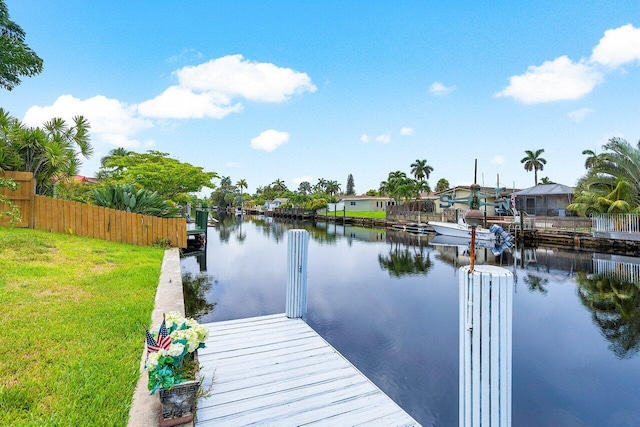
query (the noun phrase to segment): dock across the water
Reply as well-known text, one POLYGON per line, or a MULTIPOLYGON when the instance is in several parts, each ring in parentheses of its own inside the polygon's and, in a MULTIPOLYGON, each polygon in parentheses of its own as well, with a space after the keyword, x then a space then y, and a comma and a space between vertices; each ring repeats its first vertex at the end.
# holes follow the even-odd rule
POLYGON ((319 425, 346 426, 366 425, 387 426, 416 426, 420 425, 322 338, 302 318, 289 318, 283 314, 205 324, 211 331, 205 348, 198 352, 205 387, 211 385, 210 397, 199 400, 195 426, 231 426, 254 425, 284 426, 319 425))

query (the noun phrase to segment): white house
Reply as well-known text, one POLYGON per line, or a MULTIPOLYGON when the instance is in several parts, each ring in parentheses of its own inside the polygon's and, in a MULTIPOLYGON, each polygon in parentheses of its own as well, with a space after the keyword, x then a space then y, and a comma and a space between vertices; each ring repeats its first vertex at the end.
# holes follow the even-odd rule
POLYGON ((386 197, 360 195, 362 196, 346 196, 342 197, 341 202, 344 204, 345 212, 354 211, 365 211, 369 212, 386 211, 387 206, 396 205, 392 198, 386 197))
POLYGON ((270 200, 265 202, 265 206, 264 206, 267 211, 272 211, 276 208, 278 208, 283 204, 287 203, 288 202, 288 198, 275 198, 277 199, 270 200))

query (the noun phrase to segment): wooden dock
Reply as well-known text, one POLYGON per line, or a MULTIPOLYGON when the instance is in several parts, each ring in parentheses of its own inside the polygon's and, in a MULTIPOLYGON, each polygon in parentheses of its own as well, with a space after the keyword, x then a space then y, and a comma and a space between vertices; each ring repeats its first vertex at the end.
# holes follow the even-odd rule
POLYGON ((417 422, 386 395, 322 338, 301 318, 289 318, 283 314, 209 323, 210 336, 204 349, 198 350, 201 371, 205 376, 204 387, 211 385, 210 397, 199 400, 195 426, 233 426, 256 425, 279 426, 321 425, 344 426, 368 425, 385 426, 419 426, 417 422))

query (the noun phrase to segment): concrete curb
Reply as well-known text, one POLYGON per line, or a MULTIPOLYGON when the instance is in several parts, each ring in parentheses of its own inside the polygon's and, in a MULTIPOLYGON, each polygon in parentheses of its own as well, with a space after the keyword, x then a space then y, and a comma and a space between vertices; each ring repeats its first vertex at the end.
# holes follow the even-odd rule
MULTIPOLYGON (((155 306, 151 318, 150 328, 157 328, 162 321, 164 312, 176 311, 185 316, 184 301, 179 251, 176 247, 165 251, 160 277, 155 299, 155 306)), ((160 403, 157 395, 150 395, 147 387, 148 379, 144 366, 146 352, 146 348, 142 351, 140 367, 140 376, 135 390, 129 415, 128 427, 155 427, 159 425, 160 409, 160 403)))

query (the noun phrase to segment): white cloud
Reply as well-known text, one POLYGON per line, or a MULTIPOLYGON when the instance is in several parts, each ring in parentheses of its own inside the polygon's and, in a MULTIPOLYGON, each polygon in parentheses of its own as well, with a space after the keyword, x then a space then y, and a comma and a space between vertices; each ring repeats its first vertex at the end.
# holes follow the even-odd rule
POLYGON ((388 134, 382 134, 376 137, 375 140, 375 141, 380 143, 385 144, 389 143, 391 141, 391 137, 390 134, 386 133, 388 134))
POLYGON ((497 155, 492 158, 490 163, 493 165, 500 165, 505 164, 506 160, 504 156, 502 155, 497 155))
POLYGON ((581 61, 576 64, 564 55, 552 61, 546 61, 540 66, 530 66, 525 74, 509 77, 510 85, 495 95, 499 97, 511 97, 525 104, 531 104, 563 100, 571 100, 578 99, 591 92, 596 85, 601 82, 602 76, 597 70, 581 61))
POLYGON ((444 95, 453 91, 457 88, 455 85, 450 86, 446 87, 443 83, 439 82, 435 82, 429 87, 429 92, 434 95, 444 95))
POLYGON ((231 97, 240 96, 252 101, 269 102, 281 102, 285 101, 295 94, 306 92, 314 92, 318 89, 313 85, 309 76, 305 73, 298 72, 289 68, 282 68, 270 63, 259 63, 243 59, 243 55, 231 55, 218 58, 196 66, 188 66, 175 71, 181 86, 196 91, 222 93, 231 97))
POLYGON ((369 143, 370 141, 370 137, 366 134, 362 134, 361 138, 360 136, 360 141, 364 143, 369 143))
POLYGON ((263 150, 267 152, 272 152, 281 145, 289 141, 290 134, 286 132, 282 132, 272 129, 264 131, 258 136, 251 140, 251 147, 258 150, 263 150))
POLYGON ((415 135, 415 131, 413 128, 407 127, 402 127, 400 130, 400 134, 404 136, 410 136, 415 135))
POLYGON ((581 122, 585 117, 594 112, 594 110, 586 107, 581 109, 570 112, 567 115, 567 117, 576 122, 581 122))
POLYGON ((615 68, 627 63, 635 61, 640 63, 640 28, 634 28, 632 24, 628 24, 618 28, 605 31, 604 35, 600 40, 598 44, 593 50, 590 60, 608 67, 615 68))
POLYGON ((312 179, 312 176, 305 176, 301 177, 296 177, 291 179, 291 180, 294 184, 298 185, 303 182, 305 182, 305 181, 310 183, 312 179))
POLYGON ((136 107, 128 105, 115 99, 111 99, 100 95, 83 100, 76 98, 71 95, 62 95, 50 106, 34 106, 28 109, 22 121, 29 126, 40 126, 45 122, 55 117, 60 117, 71 123, 73 116, 82 115, 90 122, 90 133, 94 147, 99 151, 100 142, 113 146, 133 148, 141 145, 140 141, 130 137, 143 130, 153 127, 153 123, 147 119, 141 118, 137 115, 136 107))
POLYGON ((221 119, 231 113, 241 111, 243 107, 241 103, 232 104, 230 98, 225 95, 213 92, 209 92, 195 93, 191 90, 187 88, 178 86, 171 86, 160 95, 153 99, 143 102, 138 105, 138 111, 144 116, 158 118, 174 118, 179 119, 207 117, 221 119))

